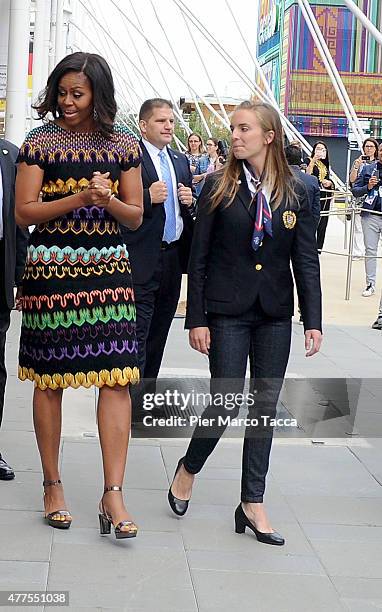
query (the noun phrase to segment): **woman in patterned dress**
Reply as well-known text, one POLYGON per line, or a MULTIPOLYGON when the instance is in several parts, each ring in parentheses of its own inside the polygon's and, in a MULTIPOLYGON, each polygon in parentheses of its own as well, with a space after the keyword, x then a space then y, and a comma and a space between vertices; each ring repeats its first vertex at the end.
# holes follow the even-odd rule
POLYGON ((58 466, 63 389, 95 386, 99 387, 98 424, 103 460, 105 490, 100 505, 100 533, 109 533, 113 523, 116 537, 134 537, 137 529, 124 505, 122 490, 131 420, 129 385, 139 380, 135 326, 135 309, 130 266, 126 247, 121 238, 119 223, 136 230, 142 222, 142 187, 140 167, 141 155, 138 141, 127 129, 114 123, 116 108, 112 75, 106 61, 98 55, 79 52, 65 57, 51 73, 45 90, 35 109, 42 119, 50 112, 54 118, 29 132, 20 150, 16 190, 16 222, 23 226, 36 225, 30 238, 23 284, 23 313, 19 359, 19 379, 35 382, 33 405, 35 430, 43 468, 45 518, 52 527, 69 528, 72 518, 66 507, 58 466))

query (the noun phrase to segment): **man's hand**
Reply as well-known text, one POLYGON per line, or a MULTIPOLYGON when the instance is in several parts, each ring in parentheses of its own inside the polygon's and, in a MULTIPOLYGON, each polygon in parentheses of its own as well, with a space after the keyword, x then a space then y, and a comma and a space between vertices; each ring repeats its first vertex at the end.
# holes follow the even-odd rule
POLYGON ((318 330, 313 329, 305 331, 305 343, 306 357, 309 357, 319 352, 322 341, 322 333, 318 330))
POLYGON ((22 286, 18 286, 17 289, 15 299, 15 309, 18 311, 22 311, 22 297, 23 293, 22 290, 22 286))
POLYGON ((150 186, 149 191, 152 204, 163 204, 168 196, 167 184, 163 181, 156 181, 150 186))
POLYGON ((182 183, 178 183, 178 197, 180 202, 188 207, 192 206, 193 200, 192 191, 190 187, 185 187, 182 183))
POLYGON ((204 354, 208 355, 210 347, 210 332, 208 327, 197 327, 189 330, 189 342, 191 347, 196 350, 204 354))

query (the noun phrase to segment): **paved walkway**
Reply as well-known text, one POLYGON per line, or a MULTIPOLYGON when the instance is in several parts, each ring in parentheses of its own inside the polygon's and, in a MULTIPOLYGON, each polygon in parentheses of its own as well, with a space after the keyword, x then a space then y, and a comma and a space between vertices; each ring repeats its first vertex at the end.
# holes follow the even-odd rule
MULTIPOLYGON (((363 378, 354 429, 359 435, 335 437, 336 428, 317 430, 313 436, 296 439, 277 437, 273 447, 266 502, 273 525, 287 538, 285 547, 268 547, 257 542, 253 535, 236 535, 233 531, 233 511, 239 499, 241 442, 234 439, 222 441, 198 477, 188 515, 181 520, 172 515, 165 499, 174 468, 186 445, 186 440, 132 439, 125 485, 127 503, 140 528, 138 538, 125 542, 98 535, 97 505, 102 488, 100 451, 96 435, 94 391, 66 392, 61 460, 66 496, 75 520, 69 532, 50 529, 42 521, 41 471, 31 417, 31 385, 18 383, 15 377, 19 315, 14 313, 8 344, 9 381, 4 422, 0 437, 0 448, 18 473, 13 482, 0 482, 0 590, 69 590, 71 610, 99 610, 165 612, 223 611, 290 612, 366 612, 382 608, 382 439, 377 438, 382 432, 382 404, 380 397, 382 334, 369 328, 378 308, 379 296, 366 299, 359 296, 364 283, 362 261, 354 264, 352 300, 344 303, 344 263, 334 256, 322 255, 325 314, 325 340, 321 354, 308 360, 304 356, 302 327, 294 322, 289 376, 329 379, 335 377, 363 378)), ((169 376, 200 375, 207 372, 207 359, 188 348, 182 321, 175 319, 162 373, 169 376)), ((331 249, 341 241, 338 223, 332 220, 328 245, 331 249)), ((4 609, 26 609, 10 606, 4 609)))

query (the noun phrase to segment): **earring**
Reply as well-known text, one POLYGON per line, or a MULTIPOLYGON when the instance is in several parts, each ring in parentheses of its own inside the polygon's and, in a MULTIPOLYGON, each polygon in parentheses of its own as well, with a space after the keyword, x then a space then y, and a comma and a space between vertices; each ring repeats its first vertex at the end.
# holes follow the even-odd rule
POLYGON ((93 112, 93 117, 96 122, 98 119, 98 114, 96 109, 94 107, 93 112))

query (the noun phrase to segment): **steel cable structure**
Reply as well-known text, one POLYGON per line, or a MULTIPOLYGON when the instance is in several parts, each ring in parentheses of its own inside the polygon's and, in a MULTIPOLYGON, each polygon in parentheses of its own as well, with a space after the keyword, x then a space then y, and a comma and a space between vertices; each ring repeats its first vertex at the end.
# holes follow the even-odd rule
MULTIPOLYGON (((120 105, 120 118, 134 133, 139 134, 138 113, 142 101, 149 97, 168 97, 174 105, 174 113, 183 130, 184 138, 175 137, 179 150, 186 150, 184 140, 192 131, 181 109, 180 95, 174 86, 175 79, 188 92, 196 113, 208 137, 212 137, 211 122, 207 122, 203 108, 209 111, 212 122, 224 129, 230 129, 229 117, 216 81, 215 63, 219 61, 228 73, 235 76, 247 93, 238 99, 251 97, 273 105, 280 117, 287 139, 299 141, 303 150, 308 156, 313 148, 291 121, 283 114, 265 74, 249 41, 257 38, 245 34, 239 5, 227 0, 219 5, 232 27, 232 32, 237 32, 242 49, 237 44, 234 52, 228 50, 228 44, 213 34, 210 24, 196 15, 194 6, 187 0, 148 0, 142 2, 115 0, 40 0, 30 1, 10 0, 10 50, 8 72, 6 120, 6 137, 17 143, 23 139, 25 122, 25 105, 26 93, 21 86, 21 71, 25 69, 25 61, 20 62, 19 41, 28 36, 31 12, 34 16, 33 102, 46 82, 48 67, 54 65, 70 50, 78 49, 103 53, 114 73, 116 92, 120 105), (168 15, 177 16, 176 26, 169 27, 162 14, 168 15), (187 44, 194 61, 191 72, 186 66, 187 44), (183 25, 182 51, 176 43, 177 30, 183 25), (204 81, 213 93, 214 101, 200 90, 206 87, 204 81), (113 20, 117 27, 110 27, 113 20)), ((351 100, 308 0, 295 0, 330 79, 346 118, 360 149, 365 135, 351 100)), ((355 216, 348 189, 338 176, 334 175, 336 190, 335 195, 346 201, 346 210, 350 211, 351 222, 346 299, 348 299, 351 274, 351 249, 355 216)), ((382 35, 362 11, 355 0, 343 0, 354 18, 382 47, 382 35)))

